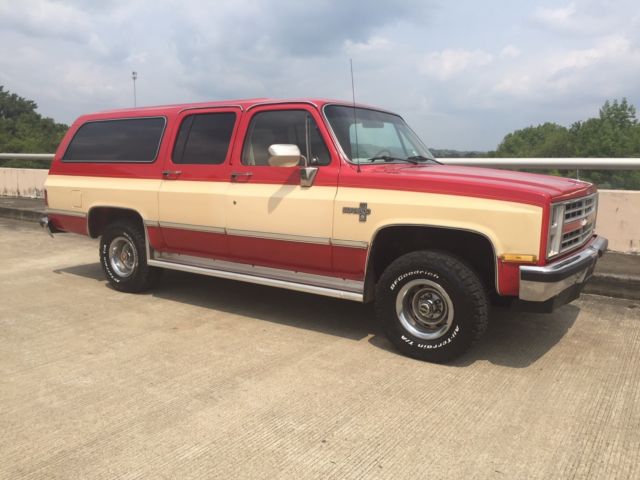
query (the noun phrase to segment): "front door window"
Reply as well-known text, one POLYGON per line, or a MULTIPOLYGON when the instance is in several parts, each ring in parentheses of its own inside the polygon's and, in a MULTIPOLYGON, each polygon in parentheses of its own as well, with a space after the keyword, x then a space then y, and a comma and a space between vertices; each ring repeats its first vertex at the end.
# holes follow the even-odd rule
POLYGON ((321 136, 315 121, 309 113, 303 110, 260 111, 253 117, 249 127, 242 154, 242 164, 254 166, 268 166, 269 154, 269 147, 274 144, 293 144, 298 146, 302 155, 308 157, 310 166, 328 165, 330 161, 330 154, 321 136))

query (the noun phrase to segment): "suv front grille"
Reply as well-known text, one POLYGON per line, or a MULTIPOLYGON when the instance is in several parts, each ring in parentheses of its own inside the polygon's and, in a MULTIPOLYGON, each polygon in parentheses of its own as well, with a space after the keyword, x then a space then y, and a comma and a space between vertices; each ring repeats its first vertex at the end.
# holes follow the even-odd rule
POLYGON ((561 246, 561 251, 563 252, 569 250, 574 247, 582 244, 592 236, 594 228, 592 223, 591 225, 587 225, 571 232, 564 234, 562 239, 561 246))
POLYGON ((584 244, 592 237, 595 227, 597 204, 597 193, 593 195, 570 201, 565 204, 565 209, 563 231, 561 243, 560 254, 578 247, 584 244))
POLYGON ((565 223, 586 217, 596 210, 596 195, 591 195, 591 196, 566 203, 564 219, 565 217, 565 223))

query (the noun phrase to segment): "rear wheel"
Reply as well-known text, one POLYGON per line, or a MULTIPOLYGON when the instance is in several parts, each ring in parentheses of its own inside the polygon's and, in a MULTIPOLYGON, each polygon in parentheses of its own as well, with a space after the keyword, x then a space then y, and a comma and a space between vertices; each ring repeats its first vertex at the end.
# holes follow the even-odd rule
POLYGON ((434 362, 443 362, 451 360, 465 352, 486 330, 488 322, 488 304, 485 290, 480 280, 473 270, 461 260, 446 253, 431 251, 420 251, 407 254, 397 259, 387 268, 378 282, 376 294, 376 311, 388 337, 399 350, 408 356, 434 362))
POLYGON ((145 238, 141 227, 132 221, 122 220, 113 223, 106 228, 100 240, 100 259, 102 267, 111 286, 120 291, 135 293, 149 289, 156 284, 163 270, 156 268, 147 265, 145 238))

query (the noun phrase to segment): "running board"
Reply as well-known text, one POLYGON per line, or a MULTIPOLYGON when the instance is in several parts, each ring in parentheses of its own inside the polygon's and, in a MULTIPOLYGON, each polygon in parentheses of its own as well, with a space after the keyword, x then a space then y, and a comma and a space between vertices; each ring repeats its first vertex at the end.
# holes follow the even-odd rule
POLYGON ((263 267, 257 267, 229 262, 204 259, 187 255, 159 253, 152 250, 150 255, 157 258, 149 258, 147 262, 149 266, 158 267, 186 272, 280 288, 359 302, 363 302, 363 282, 348 280, 263 267), (310 283, 303 283, 281 278, 286 276, 304 279, 310 283), (346 287, 346 289, 336 288, 326 285, 330 283, 346 287), (270 276, 264 275, 268 272, 272 272, 276 275, 270 276), (211 262, 211 266, 204 264, 211 262), (312 279, 317 281, 312 284, 312 279), (176 261, 179 257, 181 261, 176 261))

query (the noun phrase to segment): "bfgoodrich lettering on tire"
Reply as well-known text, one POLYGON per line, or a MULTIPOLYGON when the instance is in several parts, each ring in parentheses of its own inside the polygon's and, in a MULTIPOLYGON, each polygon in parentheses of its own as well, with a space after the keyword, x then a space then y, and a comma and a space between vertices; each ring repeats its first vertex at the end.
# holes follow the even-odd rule
POLYGON ((123 220, 115 222, 107 227, 100 240, 100 262, 110 284, 116 290, 133 293, 144 291, 154 286, 163 270, 148 266, 146 258, 145 239, 142 228, 132 221, 123 220))
POLYGON ((460 259, 443 252, 427 251, 417 251, 405 255, 397 259, 385 270, 376 287, 376 313, 389 339, 400 351, 409 356, 433 362, 443 362, 451 360, 465 352, 486 331, 488 320, 488 304, 484 288, 476 273, 460 259))

